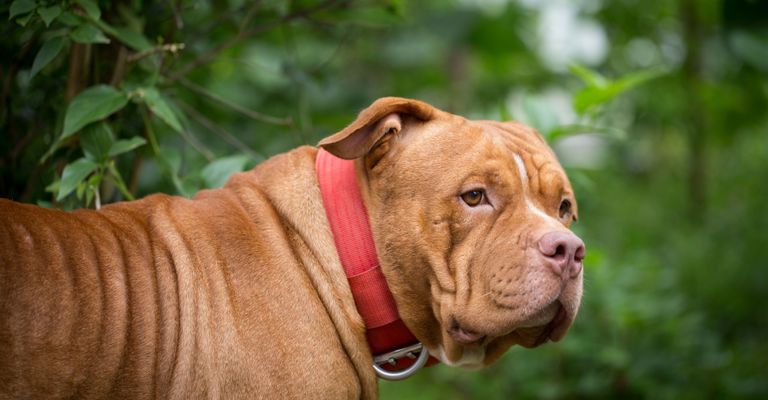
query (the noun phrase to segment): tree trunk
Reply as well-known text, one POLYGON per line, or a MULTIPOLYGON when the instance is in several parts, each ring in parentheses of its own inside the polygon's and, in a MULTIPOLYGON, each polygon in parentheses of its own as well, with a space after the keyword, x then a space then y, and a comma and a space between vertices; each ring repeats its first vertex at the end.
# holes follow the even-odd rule
POLYGON ((680 14, 683 27, 683 37, 686 49, 686 53, 682 68, 683 80, 688 99, 686 115, 688 134, 688 212, 692 221, 701 222, 706 214, 707 202, 707 170, 708 162, 707 158, 708 138, 707 125, 705 121, 705 112, 700 94, 702 78, 701 52, 702 42, 702 25, 697 11, 696 0, 682 0, 680 6, 680 14))

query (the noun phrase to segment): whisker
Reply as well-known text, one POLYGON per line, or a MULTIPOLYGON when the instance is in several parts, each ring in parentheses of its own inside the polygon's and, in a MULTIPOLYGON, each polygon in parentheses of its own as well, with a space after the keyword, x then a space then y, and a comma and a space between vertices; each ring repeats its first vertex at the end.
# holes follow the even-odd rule
POLYGON ((482 298, 488 296, 492 294, 492 291, 490 290, 480 296, 480 298, 482 298))

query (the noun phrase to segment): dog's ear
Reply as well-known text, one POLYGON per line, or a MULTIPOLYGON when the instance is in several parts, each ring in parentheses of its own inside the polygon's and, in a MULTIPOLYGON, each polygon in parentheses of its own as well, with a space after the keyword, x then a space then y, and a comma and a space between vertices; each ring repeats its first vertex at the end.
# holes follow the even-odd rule
POLYGON ((401 131, 407 121, 415 119, 424 121, 433 119, 440 111, 426 103, 416 100, 393 97, 385 97, 378 100, 360 113, 355 121, 341 131, 320 141, 318 145, 339 158, 348 159, 355 159, 367 155, 377 144, 382 138, 389 134, 395 134, 401 131))

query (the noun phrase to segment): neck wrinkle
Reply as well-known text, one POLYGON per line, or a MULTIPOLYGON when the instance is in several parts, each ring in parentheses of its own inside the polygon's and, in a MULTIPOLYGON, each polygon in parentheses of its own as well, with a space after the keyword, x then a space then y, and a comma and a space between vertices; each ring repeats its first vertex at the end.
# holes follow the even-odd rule
POLYGON ((365 326, 357 311, 347 279, 338 256, 329 224, 324 210, 315 168, 316 148, 305 146, 274 157, 264 162, 251 171, 233 177, 227 185, 237 192, 245 190, 257 190, 265 196, 278 215, 288 239, 292 241, 294 250, 325 307, 329 317, 337 329, 340 342, 357 372, 363 392, 363 398, 376 398, 377 382, 371 364, 371 360, 365 335, 365 326))

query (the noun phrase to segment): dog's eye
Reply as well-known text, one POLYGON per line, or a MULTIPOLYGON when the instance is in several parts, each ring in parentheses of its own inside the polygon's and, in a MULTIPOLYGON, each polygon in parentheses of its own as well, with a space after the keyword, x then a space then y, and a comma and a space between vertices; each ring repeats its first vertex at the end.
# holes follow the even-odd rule
POLYGON ((561 219, 565 219, 571 212, 571 201, 567 199, 565 199, 561 201, 559 208, 559 216, 561 219))
POLYGON ((477 206, 481 204, 485 198, 484 191, 480 190, 471 190, 461 194, 461 198, 468 206, 473 207, 477 206))

